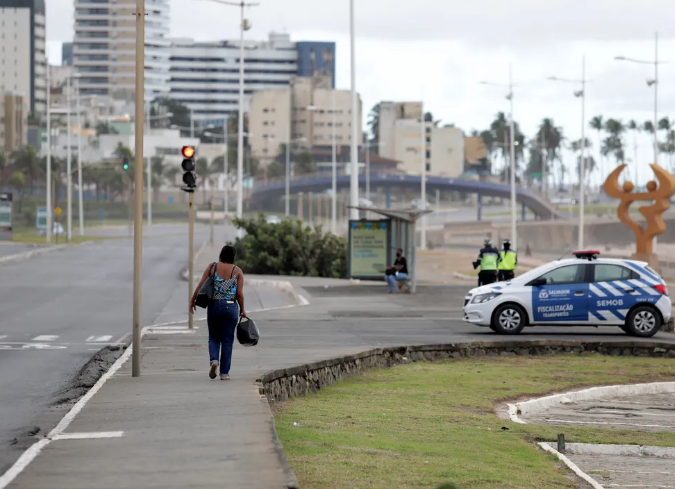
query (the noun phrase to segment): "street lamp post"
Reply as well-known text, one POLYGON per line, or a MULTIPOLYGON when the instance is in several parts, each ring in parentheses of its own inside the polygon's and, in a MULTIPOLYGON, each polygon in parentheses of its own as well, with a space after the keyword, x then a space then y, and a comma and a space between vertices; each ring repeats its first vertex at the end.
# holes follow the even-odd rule
MULTIPOLYGON (((426 182, 426 127, 423 102, 422 100, 421 109, 421 148, 420 152, 421 158, 421 204, 424 210, 427 211, 426 182)), ((426 220, 426 215, 422 216, 420 239, 420 247, 423 251, 427 249, 426 220)))
POLYGON ((511 241, 513 248, 517 250, 517 237, 516 214, 516 199, 515 176, 515 126, 513 110, 513 99, 514 95, 513 90, 514 85, 512 78, 512 65, 509 64, 509 84, 501 84, 482 81, 481 84, 505 87, 509 90, 506 98, 510 103, 510 120, 509 124, 510 128, 510 175, 511 197, 511 241))
POLYGON ((53 225, 52 223, 53 209, 51 191, 51 102, 50 67, 48 62, 47 67, 46 79, 47 79, 46 107, 47 122, 46 120, 47 136, 46 176, 46 230, 45 234, 47 243, 51 243, 52 229, 53 225))
POLYGON ((359 202, 358 147, 358 129, 357 110, 358 106, 357 101, 355 63, 355 41, 354 0, 350 0, 350 47, 351 69, 351 138, 350 146, 351 160, 350 195, 350 204, 351 202, 350 217, 353 221, 359 218, 358 204, 359 202))
MULTIPOLYGON (((337 163, 336 140, 336 116, 335 95, 336 89, 331 89, 331 96, 332 130, 331 144, 332 148, 332 183, 331 190, 332 194, 331 199, 331 232, 336 235, 337 229, 337 163)), ((308 106, 307 109, 311 111, 321 109, 321 107, 313 106, 308 106)))
POLYGON ((292 143, 303 142, 307 139, 303 137, 293 140, 289 140, 286 146, 286 152, 285 185, 285 215, 287 218, 290 214, 290 181, 291 177, 290 166, 291 166, 290 159, 290 147, 292 143))
POLYGON ((585 55, 582 59, 582 76, 580 80, 573 80, 551 76, 547 79, 554 81, 568 82, 581 85, 581 90, 575 91, 574 96, 581 99, 581 152, 579 174, 579 221, 578 244, 578 249, 583 249, 584 245, 585 209, 585 197, 586 191, 585 187, 586 173, 586 163, 585 116, 585 86, 587 82, 585 74, 585 55))
POLYGON ((655 34, 655 57, 653 61, 642 60, 634 59, 623 56, 616 56, 614 60, 627 61, 642 64, 654 64, 654 79, 647 80, 647 84, 649 87, 654 86, 654 139, 653 143, 654 157, 654 163, 658 164, 658 86, 659 81, 658 76, 658 65, 663 63, 663 61, 659 61, 658 56, 658 31, 655 34))
POLYGON ((66 98, 67 108, 67 170, 66 168, 67 176, 66 175, 67 183, 66 187, 67 195, 67 203, 66 236, 67 242, 70 242, 72 238, 72 180, 71 171, 72 159, 71 136, 72 127, 71 126, 71 76, 67 76, 67 94, 66 98))
MULTIPOLYGON (((221 4, 240 7, 240 34, 239 83, 238 138, 237 167, 237 195, 236 214, 237 218, 241 218, 243 214, 243 172, 244 164, 243 160, 244 114, 244 32, 250 29, 250 23, 244 17, 244 7, 258 6, 260 3, 251 3, 242 1, 234 2, 223 0, 208 0, 221 4)), ((238 229, 238 234, 241 236, 242 229, 238 229)))
POLYGON ((83 190, 82 161, 82 152, 81 137, 82 129, 80 107, 80 85, 79 74, 76 74, 75 86, 76 92, 76 104, 78 133, 77 138, 77 148, 78 170, 78 206, 79 228, 79 232, 80 236, 84 236, 83 196, 83 190))

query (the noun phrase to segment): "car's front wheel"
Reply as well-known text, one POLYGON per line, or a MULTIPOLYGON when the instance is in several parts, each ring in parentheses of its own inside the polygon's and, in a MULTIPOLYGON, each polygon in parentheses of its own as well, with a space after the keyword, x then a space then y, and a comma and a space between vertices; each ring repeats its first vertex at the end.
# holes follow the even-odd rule
POLYGON ((500 334, 519 334, 525 326, 526 322, 526 318, 524 310, 519 306, 515 304, 505 304, 500 306, 499 306, 493 315, 491 329, 500 334))
POLYGON ((629 334, 640 337, 652 337, 660 330, 661 324, 661 317, 652 307, 646 306, 640 306, 631 311, 626 320, 626 328, 629 334))

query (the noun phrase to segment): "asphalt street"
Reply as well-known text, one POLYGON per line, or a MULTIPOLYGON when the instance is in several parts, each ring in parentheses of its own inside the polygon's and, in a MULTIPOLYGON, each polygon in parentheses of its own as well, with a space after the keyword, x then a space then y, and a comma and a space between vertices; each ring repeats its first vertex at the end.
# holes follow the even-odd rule
MULTIPOLYGON (((45 427, 65 414, 62 409, 49 408, 57 391, 68 383, 94 354, 106 345, 120 341, 132 330, 132 298, 133 244, 131 239, 120 238, 73 246, 19 262, 0 265, 0 441, 0 474, 7 461, 7 450, 15 438, 20 441, 37 426, 45 427)), ((173 321, 169 314, 163 314, 167 307, 181 313, 180 319, 186 318, 187 284, 179 277, 179 270, 187 264, 187 226, 173 225, 153 228, 150 236, 146 229, 143 251, 143 290, 142 325, 150 325, 158 321, 173 321)), ((197 226, 195 234, 195 251, 208 237, 208 226, 197 226)))

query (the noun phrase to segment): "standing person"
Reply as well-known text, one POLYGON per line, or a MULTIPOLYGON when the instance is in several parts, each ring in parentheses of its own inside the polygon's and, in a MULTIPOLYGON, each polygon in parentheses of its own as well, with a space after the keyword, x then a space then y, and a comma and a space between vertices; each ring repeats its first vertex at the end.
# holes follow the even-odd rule
POLYGON ((396 280, 404 280, 408 278, 407 260, 403 255, 403 250, 399 248, 396 254, 396 259, 393 266, 386 269, 385 275, 385 279, 388 285, 389 293, 394 293, 400 291, 396 280))
POLYGON ((500 260, 498 265, 499 277, 499 281, 508 281, 513 279, 515 275, 515 270, 517 267, 517 253, 515 250, 511 250, 510 245, 510 240, 506 238, 503 242, 503 247, 500 253, 500 260))
POLYGON ((485 239, 483 248, 479 252, 478 259, 473 263, 474 269, 480 266, 480 270, 478 274, 478 286, 494 283, 497 279, 498 269, 498 265, 500 261, 500 255, 498 250, 492 246, 492 243, 490 239, 485 239))
POLYGON ((218 261, 208 266, 195 290, 189 305, 190 312, 194 313, 196 305, 196 299, 200 289, 209 276, 213 276, 214 286, 213 298, 208 306, 207 313, 207 320, 209 332, 209 339, 208 344, 210 360, 209 378, 215 379, 220 365, 220 380, 229 380, 233 345, 236 326, 240 317, 247 317, 244 306, 244 275, 240 268, 234 265, 236 250, 232 245, 227 245, 222 248, 218 261))

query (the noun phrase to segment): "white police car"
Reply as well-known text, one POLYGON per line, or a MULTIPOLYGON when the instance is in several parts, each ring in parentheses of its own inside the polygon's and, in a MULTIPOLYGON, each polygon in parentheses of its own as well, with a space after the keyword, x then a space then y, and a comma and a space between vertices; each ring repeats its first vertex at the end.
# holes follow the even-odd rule
POLYGON ((662 324, 670 320, 672 304, 664 280, 645 262, 631 260, 598 258, 599 251, 574 251, 575 258, 558 260, 539 267, 515 278, 509 282, 499 282, 472 289, 465 298, 463 310, 465 321, 481 326, 485 326, 500 334, 518 334, 526 326, 562 325, 618 326, 628 334, 641 337, 650 337, 658 332, 662 324))

